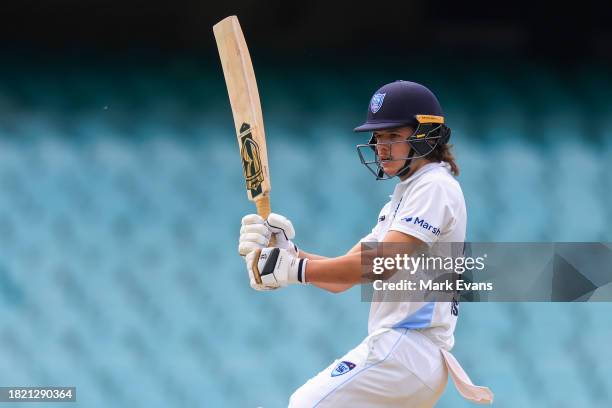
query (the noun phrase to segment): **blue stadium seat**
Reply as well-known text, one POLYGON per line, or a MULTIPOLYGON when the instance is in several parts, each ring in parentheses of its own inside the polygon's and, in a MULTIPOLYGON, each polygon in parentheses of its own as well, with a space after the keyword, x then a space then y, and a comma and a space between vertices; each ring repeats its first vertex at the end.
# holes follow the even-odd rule
MULTIPOLYGON (((293 287, 269 293, 252 291, 236 247, 240 217, 256 209, 247 199, 225 87, 215 73, 185 63, 166 76, 153 72, 116 79, 103 75, 78 74, 69 84, 46 77, 24 81, 7 76, 0 81, 0 320, 0 376, 3 384, 48 384, 77 385, 79 405, 91 407, 240 406, 283 406, 294 389, 361 341, 366 334, 369 303, 362 300, 359 287, 337 296, 313 288, 293 287)), ((606 106, 610 85, 607 72, 592 66, 577 76, 575 85, 543 66, 503 67, 492 63, 474 72, 460 65, 452 79, 435 69, 426 71, 414 66, 409 73, 438 89, 451 128, 468 210, 468 240, 482 241, 610 240, 609 220, 612 215, 612 180, 606 176, 612 153, 612 112, 606 106), (519 90, 509 80, 523 80, 519 90)), ((355 80, 376 88, 372 76, 358 70, 344 78, 330 78, 320 71, 296 86, 290 78, 264 72, 261 79, 272 181, 272 209, 292 219, 300 248, 330 256, 342 254, 370 230, 395 181, 376 181, 359 162, 354 145, 367 142, 368 136, 350 131, 364 116, 363 92, 354 87, 355 80)), ((605 347, 610 337, 608 304, 548 304, 462 303, 454 352, 475 381, 492 387, 500 406, 609 406, 612 390, 608 382, 610 351, 605 347)), ((449 386, 438 406, 470 406, 449 386)))

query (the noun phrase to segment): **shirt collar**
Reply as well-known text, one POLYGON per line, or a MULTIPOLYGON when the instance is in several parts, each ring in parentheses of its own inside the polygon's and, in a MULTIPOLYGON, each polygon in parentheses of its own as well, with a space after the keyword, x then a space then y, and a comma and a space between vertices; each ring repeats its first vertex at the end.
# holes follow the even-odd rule
POLYGON ((440 167, 447 167, 448 165, 447 163, 442 161, 443 162, 431 162, 424 165, 420 168, 413 174, 405 180, 398 183, 404 185, 408 184, 425 173, 440 167))

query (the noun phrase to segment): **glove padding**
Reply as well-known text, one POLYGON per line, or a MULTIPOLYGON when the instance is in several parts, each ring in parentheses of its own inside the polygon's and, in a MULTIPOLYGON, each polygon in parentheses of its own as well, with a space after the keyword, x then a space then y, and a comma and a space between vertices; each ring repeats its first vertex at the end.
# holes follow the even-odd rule
POLYGON ((276 239, 275 247, 287 250, 295 257, 298 257, 299 251, 296 245, 291 240, 295 238, 295 230, 290 220, 282 215, 271 213, 265 222, 265 224, 274 235, 276 239))
POLYGON ((285 249, 297 257, 299 252, 297 246, 291 241, 295 236, 295 231, 290 220, 282 215, 271 213, 266 221, 257 214, 250 214, 242 217, 239 242, 239 254, 244 257, 249 253, 257 249, 262 249, 268 247, 271 235, 274 234, 276 239, 275 247, 285 249))
POLYGON ((292 284, 301 283, 305 282, 305 271, 307 259, 298 258, 285 249, 273 248, 264 248, 249 252, 245 259, 251 287, 256 290, 272 290, 292 284))
POLYGON ((250 214, 242 217, 239 242, 239 254, 244 257, 249 253, 257 249, 262 249, 267 247, 272 233, 266 225, 263 218, 256 214, 250 214))

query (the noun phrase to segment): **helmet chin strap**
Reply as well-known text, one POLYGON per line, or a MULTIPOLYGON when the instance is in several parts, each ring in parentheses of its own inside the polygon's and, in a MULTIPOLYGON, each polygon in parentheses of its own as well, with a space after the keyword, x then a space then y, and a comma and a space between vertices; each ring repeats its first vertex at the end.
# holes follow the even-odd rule
POLYGON ((410 171, 410 166, 415 150, 411 148, 407 159, 406 159, 404 164, 397 174, 395 176, 399 177, 400 178, 405 175, 410 171))

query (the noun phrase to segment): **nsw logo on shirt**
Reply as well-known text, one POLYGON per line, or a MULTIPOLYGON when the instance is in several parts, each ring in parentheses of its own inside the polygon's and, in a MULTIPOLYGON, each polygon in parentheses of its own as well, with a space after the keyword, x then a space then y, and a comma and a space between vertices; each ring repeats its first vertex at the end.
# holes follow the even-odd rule
POLYGON ((333 377, 345 374, 352 370, 356 365, 353 363, 349 361, 341 361, 334 369, 331 374, 332 378, 333 377))
POLYGON ((440 228, 434 226, 429 223, 424 219, 417 216, 418 217, 405 217, 401 220, 414 225, 417 225, 426 230, 429 231, 435 235, 436 236, 440 236, 441 232, 440 228))

